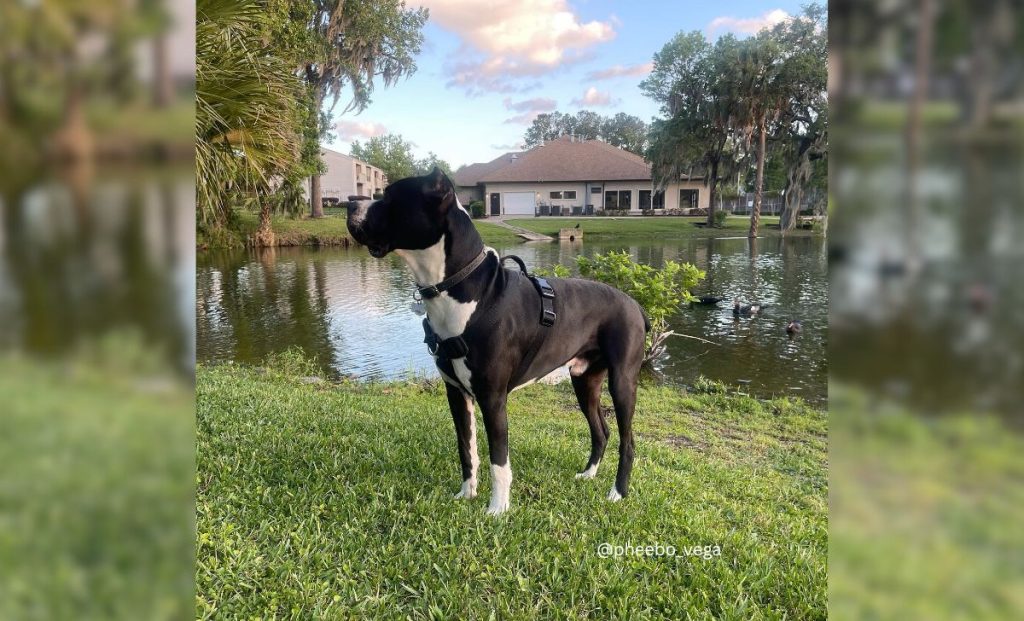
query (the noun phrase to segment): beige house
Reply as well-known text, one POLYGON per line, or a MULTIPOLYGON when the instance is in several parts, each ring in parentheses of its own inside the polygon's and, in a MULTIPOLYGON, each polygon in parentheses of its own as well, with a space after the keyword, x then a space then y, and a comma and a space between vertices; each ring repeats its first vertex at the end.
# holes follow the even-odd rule
MULTIPOLYGON (((382 170, 355 158, 329 149, 322 149, 322 157, 328 170, 321 176, 321 184, 322 196, 325 201, 347 201, 349 196, 356 195, 372 197, 374 194, 382 192, 389 182, 382 170)), ((309 197, 309 180, 305 181, 304 187, 305 197, 309 197)))
POLYGON ((653 188, 650 166, 642 157, 599 140, 576 140, 568 136, 563 137, 527 151, 506 153, 492 161, 462 167, 453 176, 461 203, 467 204, 473 200, 485 200, 488 215, 546 215, 554 213, 578 215, 613 209, 638 214, 651 210, 657 213, 667 209, 706 210, 708 206, 708 192, 701 178, 685 179, 669 184, 662 192, 653 188))

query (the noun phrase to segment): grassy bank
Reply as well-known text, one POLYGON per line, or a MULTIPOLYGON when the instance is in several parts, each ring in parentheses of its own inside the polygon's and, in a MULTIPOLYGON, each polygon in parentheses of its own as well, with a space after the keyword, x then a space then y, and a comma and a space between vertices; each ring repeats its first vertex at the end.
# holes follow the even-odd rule
POLYGON ((1020 459, 1024 446, 1018 419, 1010 422, 976 412, 936 417, 921 416, 835 382, 831 387, 830 474, 832 490, 830 521, 829 607, 836 619, 1019 619, 1024 606, 1024 577, 1019 552, 1024 546, 1024 462, 1020 459))
POLYGON ((525 241, 517 235, 511 230, 502 226, 485 222, 478 220, 473 220, 475 225, 485 244, 513 245, 525 241))
MULTIPOLYGON (((624 237, 657 235, 663 238, 720 237, 745 236, 749 229, 749 217, 734 216, 728 218, 723 228, 709 228, 697 225, 705 222, 705 218, 693 217, 621 217, 575 218, 569 217, 513 219, 508 223, 542 234, 556 236, 561 228, 573 228, 578 223, 584 233, 584 239, 615 239, 624 237)), ((761 221, 759 236, 776 236, 780 234, 777 216, 764 216, 761 221)), ((818 234, 809 230, 796 230, 787 234, 793 236, 804 236, 818 234)))
POLYGON ((590 448, 586 428, 569 386, 534 386, 515 393, 510 400, 511 459, 515 473, 511 512, 496 520, 484 514, 490 489, 484 465, 479 498, 467 502, 452 499, 460 484, 454 436, 442 388, 435 383, 337 384, 311 380, 312 366, 286 354, 262 369, 228 365, 197 369, 198 481, 198 612, 199 617, 395 618, 756 618, 823 619, 826 613, 826 415, 793 400, 759 401, 711 387, 711 392, 694 395, 661 386, 640 389, 637 421, 638 455, 631 497, 616 505, 605 501, 617 458, 615 437, 596 481, 574 480, 590 448), (599 556, 601 543, 674 546, 678 556, 599 556), (719 546, 720 554, 694 557, 681 556, 683 546, 719 546))
MULTIPOLYGON (((305 217, 294 218, 289 216, 276 215, 271 218, 277 246, 348 246, 355 243, 348 234, 345 217, 338 215, 330 215, 316 219, 305 217)), ((202 230, 197 230, 197 247, 201 249, 214 249, 245 246, 259 227, 258 213, 238 211, 236 215, 236 222, 231 228, 213 234, 202 230)), ((485 243, 506 245, 523 242, 511 230, 497 225, 484 222, 474 221, 485 243)))
POLYGON ((194 452, 192 385, 167 372, 154 348, 136 339, 110 338, 56 360, 0 352, 0 392, 3 396, 3 432, 0 436, 0 508, 0 619, 66 619, 87 620, 184 619, 193 606, 193 530, 189 518, 193 510, 194 452))
MULTIPOLYGON (((704 219, 685 217, 634 217, 608 218, 536 218, 510 220, 511 224, 543 234, 557 237, 560 228, 572 228, 578 223, 588 239, 612 239, 656 235, 663 238, 715 237, 745 236, 749 227, 749 219, 745 217, 730 217, 723 228, 709 228, 698 226, 704 219)), ((354 243, 347 231, 345 217, 338 215, 330 215, 317 219, 276 215, 271 219, 277 246, 347 246, 354 243)), ((197 232, 197 246, 202 249, 245 246, 258 228, 258 215, 252 212, 237 212, 235 224, 229 229, 213 234, 201 230, 197 232)), ((512 230, 486 221, 474 220, 474 224, 485 243, 505 246, 524 242, 512 230)), ((779 236, 778 217, 765 216, 762 220, 761 236, 779 236)), ((817 235, 815 231, 797 230, 788 234, 794 236, 817 235)))
MULTIPOLYGON (((345 218, 338 216, 328 216, 316 219, 305 217, 295 218, 283 215, 274 215, 271 223, 277 246, 347 246, 354 243, 348 235, 345 218)), ((228 229, 213 233, 197 229, 197 246, 201 249, 216 249, 249 245, 249 241, 259 228, 259 218, 257 213, 246 211, 236 211, 234 224, 228 229)))

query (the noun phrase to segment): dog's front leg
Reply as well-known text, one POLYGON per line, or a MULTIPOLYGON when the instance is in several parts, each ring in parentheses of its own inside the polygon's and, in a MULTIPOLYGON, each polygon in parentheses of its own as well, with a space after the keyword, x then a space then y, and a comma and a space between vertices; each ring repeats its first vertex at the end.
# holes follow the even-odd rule
POLYGON ((512 473, 509 460, 507 414, 506 410, 507 394, 503 391, 497 393, 484 395, 478 399, 482 412, 488 438, 491 472, 492 489, 490 502, 487 513, 491 515, 500 515, 510 508, 510 488, 512 480, 512 473))
POLYGON ((477 496, 477 474, 479 462, 477 451, 475 419, 472 398, 460 389, 445 382, 447 396, 455 427, 462 474, 462 489, 454 497, 470 499, 477 496))

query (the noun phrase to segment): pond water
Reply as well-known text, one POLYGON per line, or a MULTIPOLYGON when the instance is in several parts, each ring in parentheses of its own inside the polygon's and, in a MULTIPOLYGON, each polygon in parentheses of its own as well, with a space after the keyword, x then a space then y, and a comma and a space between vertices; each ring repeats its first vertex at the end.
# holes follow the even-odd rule
POLYGON ((25 179, 0 179, 0 353, 14 350, 40 356, 61 357, 109 338, 140 343, 140 349, 178 370, 181 378, 191 381, 194 364, 194 275, 195 264, 194 173, 190 166, 171 165, 156 167, 61 169, 25 179))
MULTIPOLYGON (((436 376, 433 362, 422 342, 421 319, 411 312, 412 278, 402 261, 393 255, 379 261, 360 248, 279 248, 259 250, 200 253, 197 260, 197 355, 199 360, 259 362, 269 354, 295 346, 316 357, 327 375, 389 380, 414 375, 436 376)), ((666 356, 656 365, 662 377, 672 383, 691 384, 701 376, 740 385, 755 396, 797 395, 814 402, 823 403, 827 395, 827 271, 824 239, 802 237, 790 239, 725 239, 629 240, 610 242, 516 244, 497 248, 502 255, 517 254, 531 267, 574 263, 574 256, 625 249, 640 262, 658 266, 667 260, 689 261, 708 272, 698 291, 726 297, 719 307, 684 307, 670 320, 673 330, 715 342, 711 344, 684 338, 671 338, 666 356), (732 298, 768 305, 762 316, 735 320, 730 309, 732 298), (804 330, 792 339, 786 334, 785 325, 791 319, 800 319, 804 330)))

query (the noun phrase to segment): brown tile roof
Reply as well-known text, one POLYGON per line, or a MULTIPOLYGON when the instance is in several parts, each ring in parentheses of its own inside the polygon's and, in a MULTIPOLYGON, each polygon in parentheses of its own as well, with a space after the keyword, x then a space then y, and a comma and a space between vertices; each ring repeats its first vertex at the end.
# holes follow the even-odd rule
POLYGON ((639 156, 599 140, 574 141, 568 135, 522 153, 516 161, 492 168, 479 175, 478 182, 525 182, 647 180, 651 179, 650 166, 639 156))
POLYGON ((458 170, 453 173, 453 180, 456 186, 473 186, 477 185, 483 176, 491 173, 512 162, 512 155, 522 155, 522 152, 507 152, 491 161, 483 163, 476 163, 460 167, 458 170))

